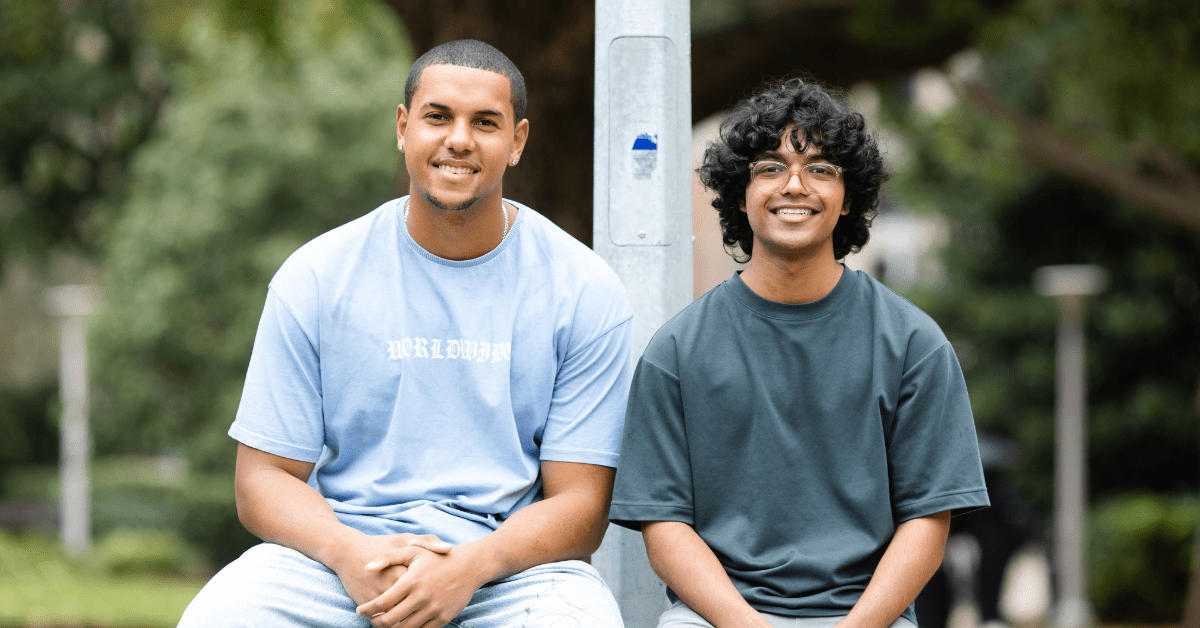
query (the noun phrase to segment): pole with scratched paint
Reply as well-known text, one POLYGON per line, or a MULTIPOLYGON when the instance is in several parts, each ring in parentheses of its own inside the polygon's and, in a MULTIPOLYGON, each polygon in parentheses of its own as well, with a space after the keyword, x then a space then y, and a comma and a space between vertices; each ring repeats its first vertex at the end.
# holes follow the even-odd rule
MULTIPOLYGON (((593 247, 623 280, 634 312, 633 359, 638 359, 656 330, 692 300, 692 245, 690 161, 691 123, 690 78, 690 4, 685 0, 596 0, 596 37, 593 247)), ((652 628, 668 605, 664 587, 649 566, 640 534, 612 526, 592 561, 615 594, 627 628, 652 628)))

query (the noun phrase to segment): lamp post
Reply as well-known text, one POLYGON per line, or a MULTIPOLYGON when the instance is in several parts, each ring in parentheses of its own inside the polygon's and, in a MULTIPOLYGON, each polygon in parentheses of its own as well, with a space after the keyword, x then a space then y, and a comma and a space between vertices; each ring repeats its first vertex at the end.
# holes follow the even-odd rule
POLYGON ((77 556, 86 555, 91 549, 91 512, 89 467, 90 451, 90 439, 88 425, 88 371, 86 318, 93 312, 96 292, 95 286, 65 285, 49 289, 46 296, 46 310, 57 319, 60 339, 60 395, 62 403, 62 418, 60 428, 60 524, 61 542, 68 553, 77 556))
MULTIPOLYGON (((633 311, 632 358, 636 361, 657 329, 692 300, 692 243, 690 161, 691 129, 690 72, 690 6, 687 0, 596 0, 596 10, 593 247, 624 282, 633 311)), ((593 556, 593 563, 614 593, 627 626, 654 626, 667 605, 665 587, 650 568, 640 534, 611 525, 601 546, 593 556)))
POLYGON ((1091 624, 1092 612, 1087 596, 1084 543, 1087 504, 1086 483, 1086 408, 1085 347, 1083 325, 1087 297, 1102 292, 1107 283, 1107 273, 1101 268, 1090 265, 1057 265, 1041 267, 1034 272, 1034 283, 1037 293, 1055 298, 1058 311, 1055 432, 1056 436, 1055 461, 1054 551, 1059 600, 1055 610, 1055 625, 1061 628, 1079 628, 1091 624))

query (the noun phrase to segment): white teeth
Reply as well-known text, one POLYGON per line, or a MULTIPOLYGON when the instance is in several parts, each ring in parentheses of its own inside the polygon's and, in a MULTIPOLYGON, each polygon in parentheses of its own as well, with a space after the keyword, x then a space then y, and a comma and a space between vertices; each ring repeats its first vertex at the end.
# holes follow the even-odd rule
POLYGON ((442 166, 437 166, 442 170, 452 174, 469 174, 473 172, 473 170, 469 168, 444 165, 440 165, 442 166))
POLYGON ((813 211, 806 209, 795 209, 785 208, 777 210, 777 214, 798 215, 811 215, 813 211))

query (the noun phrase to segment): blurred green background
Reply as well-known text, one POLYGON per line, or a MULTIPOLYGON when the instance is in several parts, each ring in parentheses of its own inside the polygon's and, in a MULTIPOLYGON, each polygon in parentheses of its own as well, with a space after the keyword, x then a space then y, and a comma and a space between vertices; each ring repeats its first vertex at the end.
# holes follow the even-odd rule
MULTIPOLYGON (((207 577, 255 541, 237 522, 232 493, 233 442, 225 434, 234 415, 267 283, 282 261, 303 242, 407 190, 392 123, 413 54, 456 36, 485 39, 511 55, 530 83, 531 149, 506 182, 506 195, 531 204, 586 243, 591 239, 593 4, 580 0, 473 3, 436 8, 415 0, 205 0, 184 4, 137 0, 0 0, 0 626, 170 626, 207 577), (97 283, 103 300, 91 323, 94 551, 85 561, 66 558, 56 545, 58 426, 57 339, 41 303, 48 285, 97 283)), ((879 217, 914 215, 943 232, 930 253, 935 267, 919 280, 890 283, 933 316, 952 339, 966 373, 978 428, 1012 446, 999 473, 1019 500, 1028 541, 1045 543, 1052 504, 1055 310, 1031 289, 1032 270, 1046 264, 1095 263, 1110 272, 1109 290, 1091 301, 1087 320, 1089 405, 1089 568, 1092 602, 1104 623, 1178 623, 1193 562, 1200 470, 1200 3, 1165 0, 695 0, 692 4, 694 121, 702 124, 766 79, 804 73, 847 92, 878 132, 895 173, 879 217)), ((869 268, 888 282, 884 264, 869 268)))

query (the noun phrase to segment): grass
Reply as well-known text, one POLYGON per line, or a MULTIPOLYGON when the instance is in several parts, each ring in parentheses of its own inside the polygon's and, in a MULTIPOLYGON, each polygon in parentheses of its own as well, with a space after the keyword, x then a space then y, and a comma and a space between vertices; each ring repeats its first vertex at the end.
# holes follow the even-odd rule
POLYGON ((92 627, 154 628, 175 626, 184 609, 206 581, 202 577, 183 577, 157 572, 114 574, 97 561, 74 561, 62 554, 55 539, 42 535, 17 535, 0 533, 0 626, 55 627, 59 626, 92 627))
MULTIPOLYGON (((209 494, 220 495, 233 491, 229 478, 187 475, 169 461, 141 458, 110 458, 92 462, 93 550, 87 559, 77 560, 63 554, 54 530, 15 532, 0 530, 0 628, 23 627, 50 628, 163 628, 175 626, 183 611, 211 574, 211 566, 180 535, 179 524, 185 518, 187 499, 209 494)), ((4 475, 0 493, 7 497, 41 502, 54 509, 58 494, 58 469, 54 465, 13 468, 4 475)))

